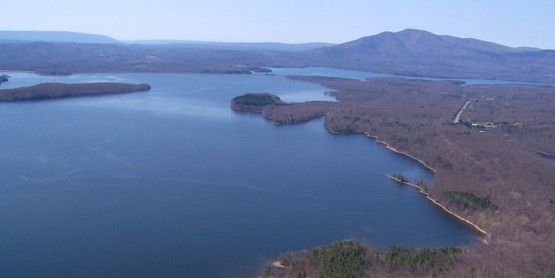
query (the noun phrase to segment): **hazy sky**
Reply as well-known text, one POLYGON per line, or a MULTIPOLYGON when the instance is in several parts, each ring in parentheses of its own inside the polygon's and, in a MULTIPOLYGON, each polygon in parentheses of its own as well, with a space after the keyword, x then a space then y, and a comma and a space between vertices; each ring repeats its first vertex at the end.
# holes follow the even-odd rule
POLYGON ((188 40, 260 42, 264 41, 296 43, 305 42, 328 42, 339 43, 386 31, 398 31, 408 28, 423 29, 438 34, 446 34, 461 37, 471 37, 495 42, 511 46, 528 46, 555 49, 555 1, 550 0, 387 0, 182 0, 32 0, 7 0, 0 4, 0 30, 46 30, 83 32, 107 35, 122 40, 149 39, 171 39, 188 40))

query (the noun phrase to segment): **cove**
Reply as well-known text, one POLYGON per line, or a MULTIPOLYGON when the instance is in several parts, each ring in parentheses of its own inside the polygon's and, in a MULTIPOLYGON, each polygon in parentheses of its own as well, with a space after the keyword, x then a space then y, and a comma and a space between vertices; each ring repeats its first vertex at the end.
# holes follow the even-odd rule
POLYGON ((326 89, 314 84, 289 80, 280 76, 250 75, 156 74, 88 74, 48 77, 25 73, 8 73, 12 78, 0 87, 30 85, 42 82, 72 82, 117 81, 151 84, 152 92, 144 93, 36 102, 0 104, 0 168, 0 221, 3 231, 0 235, 0 276, 81 277, 126 277, 149 276, 178 277, 253 277, 263 264, 283 252, 317 246, 352 237, 377 246, 400 245, 411 247, 457 245, 478 241, 475 233, 427 201, 416 189, 396 184, 387 176, 392 173, 400 173, 412 179, 432 180, 431 174, 417 162, 389 151, 383 146, 361 135, 332 135, 325 130, 322 119, 292 126, 275 126, 257 114, 233 112, 228 106, 232 97, 250 92, 271 92, 289 101, 311 100, 315 95, 322 96, 326 89))

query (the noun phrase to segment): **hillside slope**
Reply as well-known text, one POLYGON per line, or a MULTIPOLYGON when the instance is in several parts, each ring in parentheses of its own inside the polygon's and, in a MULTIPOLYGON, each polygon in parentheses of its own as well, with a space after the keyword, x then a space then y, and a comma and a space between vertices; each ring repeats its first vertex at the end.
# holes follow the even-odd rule
POLYGON ((555 51, 530 48, 514 48, 475 39, 465 39, 449 36, 436 35, 426 31, 408 29, 396 33, 386 32, 333 46, 321 48, 305 52, 301 60, 307 64, 320 66, 407 75, 430 77, 465 78, 498 79, 551 83, 555 82, 555 51))
POLYGON ((54 42, 64 42, 87 43, 120 43, 119 41, 110 37, 102 35, 90 34, 73 32, 51 31, 0 31, 0 40, 13 41, 31 41, 54 42))

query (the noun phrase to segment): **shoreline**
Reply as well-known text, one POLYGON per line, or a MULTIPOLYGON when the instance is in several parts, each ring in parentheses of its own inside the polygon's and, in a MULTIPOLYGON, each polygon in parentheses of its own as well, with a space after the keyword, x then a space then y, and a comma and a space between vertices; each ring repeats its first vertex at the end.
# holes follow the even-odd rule
MULTIPOLYGON (((438 201, 432 197, 420 186, 416 184, 409 182, 404 182, 397 178, 391 175, 389 175, 390 178, 400 183, 408 185, 417 188, 421 194, 425 196, 427 200, 431 201, 433 204, 441 208, 445 212, 460 221, 469 226, 474 230, 479 233, 483 236, 490 237, 489 233, 477 225, 473 223, 469 220, 461 216, 450 210, 443 205, 438 201)), ((487 240, 483 239, 483 243, 488 244, 487 240)))
POLYGON ((536 151, 536 153, 537 153, 541 156, 548 159, 555 159, 555 155, 541 151, 536 151))
POLYGON ((277 267, 275 268, 280 268, 285 269, 289 267, 283 265, 281 261, 274 261, 273 263, 272 261, 272 266, 277 267))
MULTIPOLYGON (((466 225, 471 228, 478 233, 483 237, 490 238, 491 236, 488 232, 480 227, 476 224, 452 211, 435 199, 420 186, 416 184, 408 182, 402 182, 398 179, 390 175, 389 177, 401 183, 409 185, 418 189, 419 193, 423 194, 426 198, 428 200, 438 207, 443 211, 453 217, 457 220, 462 222, 466 225)), ((433 173, 434 177, 438 175, 435 169, 428 165, 423 161, 405 152, 400 151, 397 149, 389 145, 387 142, 379 140, 377 136, 370 135, 367 131, 363 133, 357 133, 360 134, 364 134, 368 138, 373 140, 378 143, 384 145, 388 149, 393 152, 405 156, 418 162, 433 173)), ((341 135, 345 133, 335 132, 331 130, 326 126, 325 128, 331 133, 335 135, 341 135)), ((486 239, 482 239, 482 243, 489 244, 486 239)))
POLYGON ((403 152, 389 145, 387 142, 379 140, 377 136, 375 136, 371 135, 366 132, 365 131, 364 135, 369 138, 380 144, 384 145, 386 148, 395 153, 405 156, 418 162, 423 166, 433 173, 433 177, 437 176, 437 171, 427 164, 422 160, 415 157, 405 152, 403 152))
MULTIPOLYGON (((397 149, 389 145, 387 142, 379 140, 377 136, 375 136, 371 135, 366 132, 362 133, 358 133, 354 132, 349 134, 362 134, 378 143, 385 146, 386 148, 395 153, 405 156, 418 162, 427 169, 433 173, 434 177, 438 174, 437 173, 435 169, 434 169, 423 161, 405 152, 400 151, 397 149)), ((335 132, 326 127, 327 131, 335 135, 345 135, 349 133, 345 133, 335 132)))

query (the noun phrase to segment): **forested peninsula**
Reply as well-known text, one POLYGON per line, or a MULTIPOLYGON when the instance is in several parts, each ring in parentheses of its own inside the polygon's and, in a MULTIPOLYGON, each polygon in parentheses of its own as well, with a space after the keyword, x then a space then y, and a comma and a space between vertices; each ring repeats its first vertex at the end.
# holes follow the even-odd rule
POLYGON ((44 83, 33 86, 0 90, 0 102, 32 101, 53 99, 75 97, 100 95, 119 94, 135 92, 148 91, 152 88, 147 84, 110 83, 112 82, 100 82, 98 83, 81 83, 77 84, 55 83, 44 83))
POLYGON ((325 127, 333 134, 362 134, 385 145, 392 150, 416 159, 432 170, 436 176, 433 183, 405 180, 418 185, 426 197, 439 207, 477 227, 484 233, 481 243, 455 247, 456 253, 438 249, 406 250, 393 247, 386 249, 351 243, 327 246, 282 254, 279 258, 280 262, 262 269, 262 276, 269 274, 275 277, 366 277, 370 276, 421 277, 439 276, 452 277, 547 277, 555 267, 555 241, 555 172, 553 163, 538 153, 555 154, 552 136, 555 132, 554 111, 555 87, 526 85, 464 85, 459 82, 411 80, 396 78, 375 78, 364 81, 347 79, 315 77, 292 77, 293 79, 318 83, 330 89, 339 102, 313 102, 282 105, 271 104, 264 106, 261 112, 268 119, 279 124, 297 123, 325 115, 325 127))
POLYGON ((237 111, 248 112, 256 112, 260 113, 266 118, 277 124, 289 124, 305 122, 314 118, 323 116, 331 109, 337 107, 338 103, 334 102, 318 101, 291 104, 283 102, 278 96, 268 93, 249 93, 244 95, 233 98, 231 102, 231 108, 237 111))

